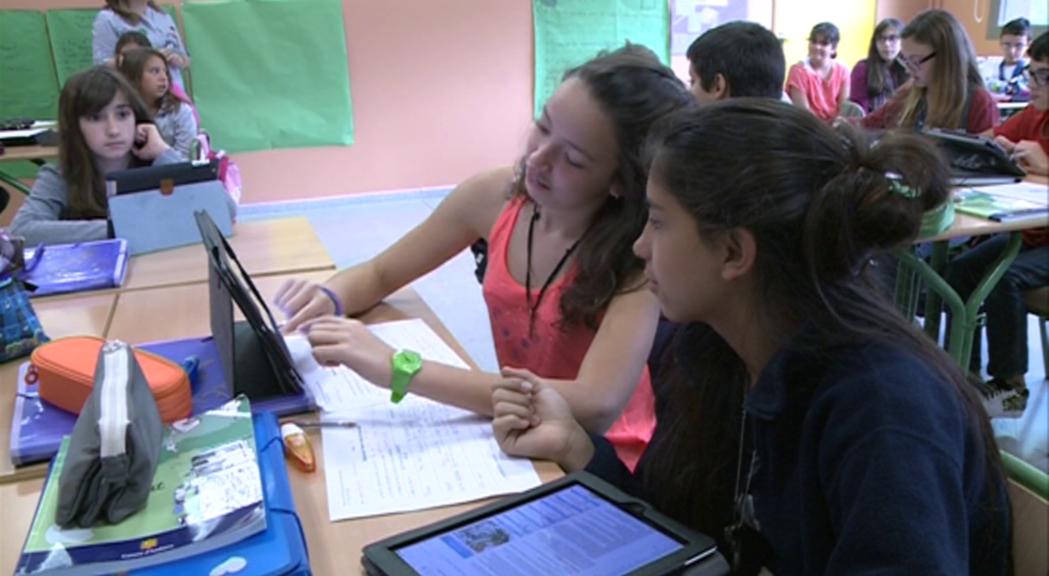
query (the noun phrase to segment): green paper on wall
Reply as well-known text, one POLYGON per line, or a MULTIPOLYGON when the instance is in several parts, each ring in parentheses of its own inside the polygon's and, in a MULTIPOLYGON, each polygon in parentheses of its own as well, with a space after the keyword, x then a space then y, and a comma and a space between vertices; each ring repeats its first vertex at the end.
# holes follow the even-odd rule
MULTIPOLYGON (((71 9, 67 10, 51 10, 46 13, 47 23, 59 86, 63 86, 68 78, 74 74, 91 67, 93 63, 93 31, 94 19, 100 10, 94 9, 71 9)), ((175 6, 165 5, 160 8, 176 19, 175 6)))
POLYGON ((662 63, 669 65, 669 8, 666 0, 533 0, 535 66, 534 87, 534 114, 538 118, 546 101, 558 86, 565 71, 586 61, 602 50, 614 49, 623 45, 625 41, 644 45, 654 51, 662 63))
POLYGON ((6 11, 0 11, 0 119, 16 118, 55 119, 57 114, 58 87, 43 13, 30 11, 6 11))
POLYGON ((225 2, 189 3, 183 7, 186 38, 193 61, 194 94, 202 122, 218 146, 232 152, 284 148, 352 144, 354 139, 346 45, 341 0, 234 0, 225 2))
POLYGON ((53 10, 46 13, 47 22, 59 85, 64 85, 67 79, 74 74, 92 66, 92 32, 94 19, 99 10, 53 10))

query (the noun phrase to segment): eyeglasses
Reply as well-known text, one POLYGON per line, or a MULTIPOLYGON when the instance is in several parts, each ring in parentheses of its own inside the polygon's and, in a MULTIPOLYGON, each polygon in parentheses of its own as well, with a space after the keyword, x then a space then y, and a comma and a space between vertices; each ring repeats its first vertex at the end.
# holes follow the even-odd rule
POLYGON ((1049 68, 1042 68, 1038 70, 1032 70, 1030 64, 1029 64, 1024 67, 1023 71, 1025 76, 1031 84, 1042 87, 1049 86, 1049 68))
POLYGON ((907 67, 913 70, 918 70, 921 66, 921 65, 930 60, 936 56, 936 52, 934 51, 919 59, 912 59, 905 57, 901 55, 899 58, 907 67))
POLYGON ((878 42, 887 43, 895 43, 900 41, 900 36, 894 34, 890 35, 879 36, 877 39, 878 42))

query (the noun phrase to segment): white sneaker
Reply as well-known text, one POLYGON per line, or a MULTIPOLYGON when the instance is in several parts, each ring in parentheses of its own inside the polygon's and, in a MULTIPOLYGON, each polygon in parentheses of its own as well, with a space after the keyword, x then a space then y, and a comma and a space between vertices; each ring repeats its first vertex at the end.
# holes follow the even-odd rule
POLYGON ((1017 418, 1021 417, 1026 407, 1029 394, 1027 388, 1015 389, 1003 389, 989 384, 981 389, 984 407, 990 418, 1017 418))

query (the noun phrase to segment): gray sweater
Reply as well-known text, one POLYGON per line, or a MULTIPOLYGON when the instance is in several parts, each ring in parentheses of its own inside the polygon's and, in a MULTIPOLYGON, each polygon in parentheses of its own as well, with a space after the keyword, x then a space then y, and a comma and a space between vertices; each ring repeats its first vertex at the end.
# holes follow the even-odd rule
POLYGON ((154 118, 154 122, 161 136, 169 146, 179 152, 184 160, 189 160, 191 146, 197 135, 198 126, 190 105, 183 102, 179 104, 177 111, 159 113, 154 118))
MULTIPOLYGON (((62 219, 69 205, 69 193, 67 184, 57 165, 47 164, 40 169, 30 193, 12 221, 10 229, 12 234, 25 237, 26 245, 71 243, 104 239, 108 238, 108 227, 106 219, 78 220, 66 220, 62 219)), ((154 161, 154 165, 164 165, 183 161, 178 152, 170 148, 154 161)))

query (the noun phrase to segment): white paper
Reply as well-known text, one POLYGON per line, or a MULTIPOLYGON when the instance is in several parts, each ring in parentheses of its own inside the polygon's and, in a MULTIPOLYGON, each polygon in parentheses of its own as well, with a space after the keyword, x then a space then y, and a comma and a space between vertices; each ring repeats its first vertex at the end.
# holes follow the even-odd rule
POLYGON ((985 193, 1000 197, 1025 201, 1037 206, 1045 206, 1049 205, 1049 188, 1045 184, 1028 182, 1019 182, 1019 183, 979 187, 976 191, 985 193))
MULTIPOLYGON (((430 508, 464 502, 528 489, 541 483, 530 460, 506 456, 494 439, 489 419, 461 409, 441 404, 409 393, 398 405, 390 403, 388 390, 372 385, 347 368, 327 368, 310 364, 301 343, 288 342, 297 363, 305 367, 303 377, 319 406, 326 407, 325 418, 350 419, 359 424, 353 429, 322 429, 324 464, 330 517, 332 521, 430 508)), ((421 320, 408 320, 370 326, 373 332, 393 347, 416 350, 427 360, 467 368, 466 364, 421 320)))

